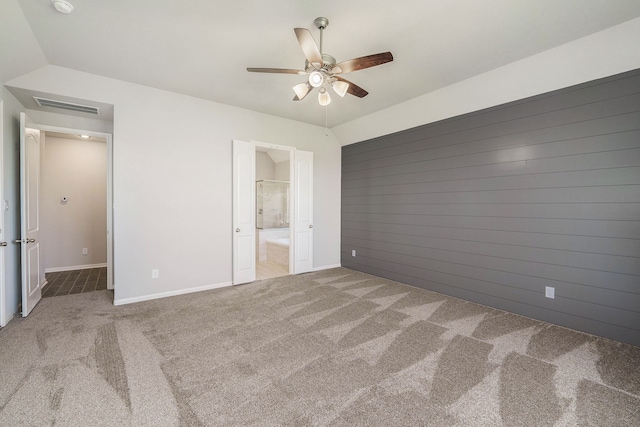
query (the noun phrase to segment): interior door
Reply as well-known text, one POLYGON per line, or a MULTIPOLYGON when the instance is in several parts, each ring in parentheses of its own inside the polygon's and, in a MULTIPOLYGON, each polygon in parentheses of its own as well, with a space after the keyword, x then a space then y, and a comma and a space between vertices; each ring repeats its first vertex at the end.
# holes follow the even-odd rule
POLYGON ((40 216, 39 211, 40 203, 40 158, 41 152, 40 131, 35 129, 27 128, 27 116, 21 112, 20 117, 20 180, 21 202, 21 238, 15 241, 21 245, 22 308, 22 316, 26 317, 41 299, 41 289, 45 278, 41 276, 40 262, 41 252, 41 247, 39 239, 40 225, 40 216))
MULTIPOLYGON (((6 293, 5 256, 5 252, 2 248, 7 246, 7 242, 4 241, 6 233, 4 229, 4 208, 3 204, 0 208, 0 328, 5 327, 9 320, 6 313, 9 310, 6 310, 6 293)), ((4 120, 3 109, 3 101, 0 97, 0 153, 4 153, 4 133, 3 124, 4 120)), ((0 162, 0 201, 4 200, 3 181, 3 167, 0 162)))
POLYGON ((295 205, 294 218, 294 274, 298 274, 311 271, 313 267, 313 153, 305 151, 295 150, 295 165, 294 175, 295 183, 294 188, 295 194, 294 201, 295 205))
POLYGON ((233 262, 233 284, 236 285, 255 281, 256 277, 255 226, 255 144, 234 139, 233 144, 233 262))

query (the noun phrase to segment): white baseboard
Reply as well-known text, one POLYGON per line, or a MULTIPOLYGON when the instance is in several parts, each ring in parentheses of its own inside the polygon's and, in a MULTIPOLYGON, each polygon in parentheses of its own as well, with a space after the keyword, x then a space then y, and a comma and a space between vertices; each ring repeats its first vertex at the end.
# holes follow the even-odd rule
POLYGON ((320 271, 330 269, 337 268, 341 267, 341 264, 335 264, 333 265, 329 265, 318 267, 312 268, 311 272, 312 271, 320 271))
POLYGON ((45 269, 45 273, 59 272, 68 271, 88 269, 99 268, 107 267, 107 263, 101 263, 99 264, 81 265, 73 266, 59 267, 47 268, 45 269))
POLYGON ((0 319, 0 328, 4 327, 15 317, 17 312, 16 313, 10 314, 8 315, 6 319, 0 319))
MULTIPOLYGON (((208 285, 197 287, 178 290, 158 293, 129 298, 118 299, 114 299, 114 306, 123 305, 168 297, 215 289, 226 287, 233 286, 233 282, 225 282, 216 284, 208 285)), ((335 264, 333 265, 328 265, 314 268, 310 271, 319 271, 341 267, 341 264, 335 264)))
POLYGON ((232 282, 223 282, 225 283, 214 284, 197 287, 165 292, 147 295, 137 297, 118 299, 114 299, 114 306, 122 305, 168 297, 175 296, 197 292, 232 286, 232 282))

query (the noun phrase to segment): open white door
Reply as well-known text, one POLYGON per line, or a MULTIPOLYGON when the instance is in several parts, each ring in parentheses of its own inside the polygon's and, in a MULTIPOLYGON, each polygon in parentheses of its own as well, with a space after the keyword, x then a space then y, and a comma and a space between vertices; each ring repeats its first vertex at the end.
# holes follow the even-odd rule
MULTIPOLYGON (((0 209, 0 328, 5 327, 9 320, 7 314, 7 307, 6 292, 5 255, 5 251, 3 248, 7 246, 7 242, 4 240, 6 235, 4 217, 4 205, 0 209)), ((4 135, 3 124, 4 120, 3 109, 3 100, 0 98, 0 153, 4 153, 4 135)), ((0 164, 0 201, 4 199, 4 193, 3 178, 4 168, 2 164, 0 164)))
POLYGON ((45 278, 41 276, 40 262, 41 248, 39 240, 40 224, 39 206, 40 199, 40 158, 41 152, 40 131, 35 129, 27 128, 27 119, 25 113, 20 113, 20 174, 21 208, 21 238, 15 241, 21 244, 22 302, 22 316, 26 317, 41 299, 41 288, 45 278))
POLYGON ((233 284, 236 285, 255 281, 256 277, 255 226, 255 144, 234 139, 233 144, 233 246, 233 284))
POLYGON ((294 218, 294 274, 298 274, 311 271, 313 267, 313 153, 305 151, 295 150, 295 165, 294 175, 295 183, 294 188, 295 194, 294 201, 295 205, 294 218))

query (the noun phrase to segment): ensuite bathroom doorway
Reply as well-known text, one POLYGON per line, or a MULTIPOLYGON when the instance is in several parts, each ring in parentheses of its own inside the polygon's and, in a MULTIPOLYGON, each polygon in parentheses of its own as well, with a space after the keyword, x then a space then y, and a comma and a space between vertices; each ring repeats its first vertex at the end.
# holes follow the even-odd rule
POLYGON ((240 285, 271 276, 276 277, 281 274, 302 274, 313 270, 313 152, 282 146, 252 141, 233 140, 232 193, 233 213, 232 230, 232 273, 233 285, 240 285), (264 218, 261 230, 257 225, 258 216, 256 187, 261 182, 280 181, 289 182, 288 195, 286 188, 268 198, 280 207, 262 204, 262 214, 264 217, 268 209, 276 209, 270 217, 275 223, 265 225, 264 218), (288 265, 283 264, 276 270, 261 276, 256 273, 260 258, 260 238, 262 233, 263 257, 267 262, 284 260, 276 254, 269 256, 267 240, 269 232, 282 232, 289 235, 289 239, 271 243, 282 245, 281 252, 288 254, 288 265))
POLYGON ((288 151, 256 146, 256 172, 255 176, 256 236, 256 280, 259 280, 289 275, 291 271, 290 266, 290 221, 292 216, 290 179, 291 169, 290 152, 288 151))

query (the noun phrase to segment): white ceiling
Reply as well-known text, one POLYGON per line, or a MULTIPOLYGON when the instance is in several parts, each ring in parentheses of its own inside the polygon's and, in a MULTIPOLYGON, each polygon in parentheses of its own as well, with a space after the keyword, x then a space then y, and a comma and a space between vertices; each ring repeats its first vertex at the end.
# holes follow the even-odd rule
MULTIPOLYGON (((16 0, 21 8, 8 9, 15 34, 26 32, 19 24, 23 20, 33 33, 21 38, 32 49, 40 49, 46 63, 154 87, 318 125, 325 126, 325 110, 318 105, 316 95, 294 103, 292 87, 305 79, 300 75, 248 73, 245 67, 304 68, 304 58, 293 31, 294 27, 309 28, 319 43, 319 33, 312 23, 317 16, 327 17, 330 23, 324 34, 324 50, 338 61, 391 50, 395 59, 390 63, 344 76, 370 92, 362 99, 347 95, 343 98, 334 95, 326 113, 329 127, 349 121, 640 16, 640 2, 629 0, 353 0, 246 0, 230 1, 208 0, 70 0, 76 9, 68 16, 55 11, 49 0, 16 0)), ((34 66, 42 64, 32 58, 34 66)))

